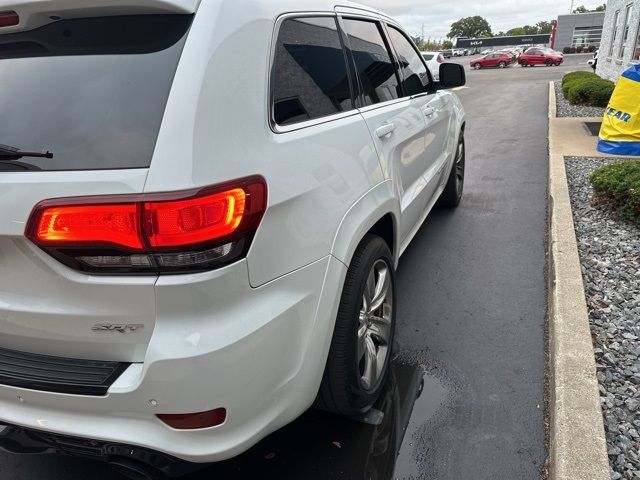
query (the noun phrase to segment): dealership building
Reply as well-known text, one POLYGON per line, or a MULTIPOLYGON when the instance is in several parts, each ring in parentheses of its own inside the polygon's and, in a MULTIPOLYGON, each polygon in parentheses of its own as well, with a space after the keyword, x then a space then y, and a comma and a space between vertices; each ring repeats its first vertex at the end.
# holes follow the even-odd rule
POLYGON ((599 48, 601 43, 605 21, 605 12, 592 12, 588 13, 561 15, 558 18, 555 40, 553 48, 562 52, 565 48, 578 47, 587 47, 591 46, 599 48))
POLYGON ((484 38, 475 38, 471 39, 465 38, 461 38, 457 39, 456 48, 466 48, 472 50, 482 50, 486 48, 501 47, 530 46, 531 45, 549 45, 551 34, 542 34, 540 35, 508 36, 484 38))
POLYGON ((632 65, 640 63, 640 0, 608 0, 606 15, 604 22, 604 31, 599 55, 597 72, 600 76, 616 81, 621 73, 632 65))

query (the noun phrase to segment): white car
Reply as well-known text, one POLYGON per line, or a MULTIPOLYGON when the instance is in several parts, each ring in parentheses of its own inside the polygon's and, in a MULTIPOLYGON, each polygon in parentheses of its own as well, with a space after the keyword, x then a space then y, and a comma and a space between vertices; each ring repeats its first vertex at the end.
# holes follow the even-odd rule
POLYGON ((422 56, 403 29, 390 16, 349 2, 277 0, 24 0, 0 0, 1 73, 0 112, 4 119, 0 135, 0 447, 16 453, 72 452, 108 462, 133 478, 151 478, 156 469, 175 476, 185 469, 184 461, 200 464, 232 458, 314 406, 344 416, 362 415, 376 400, 388 373, 396 321, 395 271, 400 257, 436 203, 453 208, 461 201, 465 168, 465 113, 456 95, 446 90, 466 83, 462 65, 441 64, 439 85, 432 83, 422 56))
POLYGON ((423 51, 421 53, 434 79, 437 83, 439 80, 439 73, 440 65, 444 63, 445 61, 444 57, 441 52, 435 52, 423 51))
POLYGON ((599 49, 594 52, 593 58, 589 59, 587 63, 591 68, 595 71, 597 68, 599 53, 599 49))

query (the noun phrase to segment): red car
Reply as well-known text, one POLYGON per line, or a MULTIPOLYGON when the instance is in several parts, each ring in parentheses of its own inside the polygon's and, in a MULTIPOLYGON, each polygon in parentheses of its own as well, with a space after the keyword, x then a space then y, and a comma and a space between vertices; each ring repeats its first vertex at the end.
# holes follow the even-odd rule
POLYGON ((470 62, 470 66, 475 69, 478 70, 482 68, 489 67, 505 68, 513 62, 513 58, 506 53, 498 52, 493 52, 495 53, 490 53, 478 59, 475 59, 470 62))
POLYGON ((521 66, 523 67, 539 65, 554 66, 558 66, 563 63, 564 58, 562 54, 553 50, 534 47, 525 51, 520 57, 518 61, 521 66))

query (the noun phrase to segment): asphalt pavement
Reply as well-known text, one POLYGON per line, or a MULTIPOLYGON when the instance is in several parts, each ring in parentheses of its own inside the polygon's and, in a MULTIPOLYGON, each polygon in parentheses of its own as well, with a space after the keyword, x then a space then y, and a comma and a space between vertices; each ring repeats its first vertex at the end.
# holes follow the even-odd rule
MULTIPOLYGON (((189 480, 214 479, 381 479, 400 478, 423 479, 537 479, 545 461, 544 416, 545 234, 547 205, 548 82, 572 70, 585 69, 588 56, 569 56, 561 67, 508 68, 467 71, 468 85, 457 91, 467 111, 467 174, 464 201, 456 211, 435 210, 401 259, 398 275, 398 354, 388 386, 377 406, 379 422, 338 419, 311 410, 298 421, 269 437, 242 456, 188 476, 189 480)), ((0 452, 0 477, 4 480, 114 480, 123 478, 103 464, 61 456, 14 456, 0 452)), ((454 60, 468 65, 469 57, 454 60)))

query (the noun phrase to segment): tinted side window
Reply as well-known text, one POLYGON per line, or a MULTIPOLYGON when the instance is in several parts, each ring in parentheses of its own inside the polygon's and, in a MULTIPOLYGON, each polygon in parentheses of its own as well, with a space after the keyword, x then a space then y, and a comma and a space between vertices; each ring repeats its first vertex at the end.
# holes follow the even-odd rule
POLYGON ((344 25, 345 33, 347 34, 362 87, 365 104, 369 105, 396 99, 400 97, 400 88, 394 65, 381 33, 379 25, 375 22, 349 19, 344 19, 344 25))
POLYGON ((342 47, 335 18, 331 17, 286 19, 281 26, 277 42, 274 64, 273 87, 273 111, 276 122, 281 125, 289 125, 354 109, 346 65, 345 55, 342 47))
POLYGON ((416 50, 406 37, 400 31, 393 27, 389 27, 389 34, 391 42, 397 54, 403 81, 405 95, 410 96, 419 94, 424 92, 429 83, 429 78, 427 69, 416 50))

